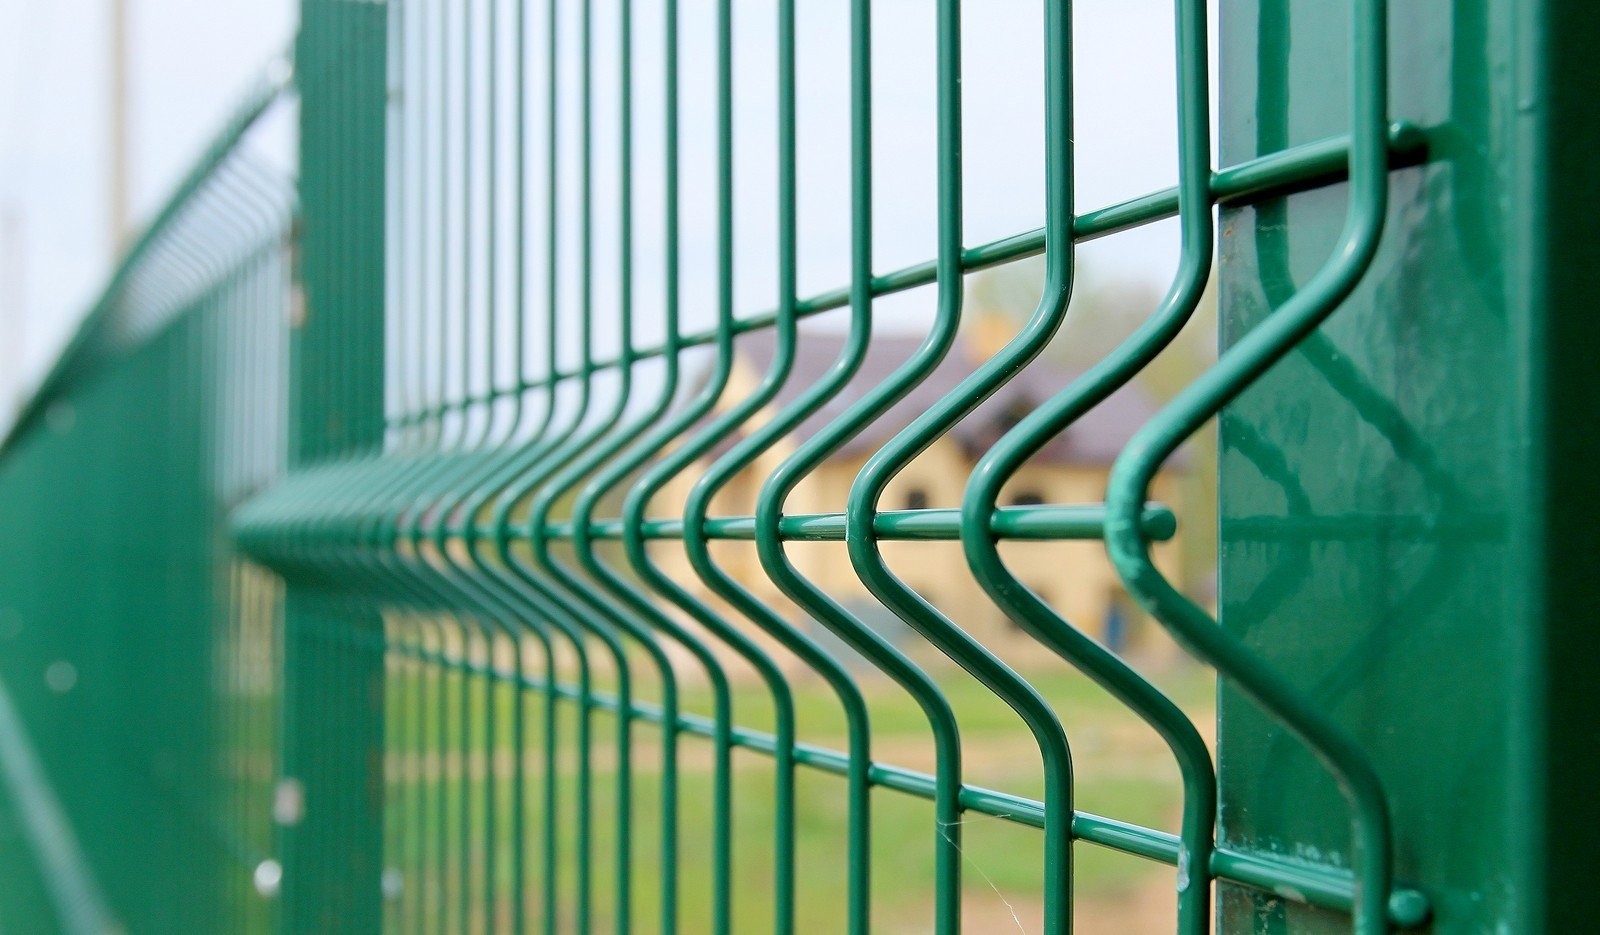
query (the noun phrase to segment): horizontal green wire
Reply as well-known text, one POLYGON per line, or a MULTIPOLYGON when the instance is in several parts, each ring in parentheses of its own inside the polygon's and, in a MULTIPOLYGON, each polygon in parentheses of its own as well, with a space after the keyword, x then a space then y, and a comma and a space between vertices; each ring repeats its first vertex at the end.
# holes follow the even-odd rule
MULTIPOLYGON (((1101 505, 1042 505, 997 508, 989 530, 996 538, 1040 541, 1095 540, 1102 538, 1105 512, 1101 505)), ((880 512, 874 522, 875 537, 886 540, 960 540, 963 530, 958 509, 924 509, 880 512)), ((780 520, 780 537, 786 541, 844 541, 846 521, 844 513, 792 514, 780 520)), ((710 540, 756 540, 756 519, 750 516, 709 517, 699 534, 710 540)), ((1151 540, 1166 541, 1176 533, 1176 515, 1166 506, 1151 506, 1146 512, 1142 529, 1151 540)), ((686 524, 681 520, 647 520, 641 527, 644 539, 671 540, 684 538, 686 524)), ((604 540, 622 539, 626 533, 625 521, 619 517, 594 520, 588 527, 589 538, 604 540)), ((544 534, 553 539, 571 539, 576 531, 572 522, 557 522, 546 525, 544 534)), ((498 530, 491 526, 477 526, 475 535, 493 539, 498 530)))
MULTIPOLYGON (((1302 188, 1341 181, 1348 169, 1349 137, 1335 136, 1250 160, 1214 173, 1211 190, 1218 205, 1243 204, 1302 188)), ((1173 217, 1178 215, 1178 189, 1172 187, 1077 216, 1073 229, 1075 240, 1088 241, 1173 217)), ((962 253, 962 270, 972 272, 1042 254, 1045 232, 1040 228, 969 248, 962 253)), ((562 382, 582 376, 585 370, 574 369, 482 394, 471 394, 435 407, 399 414, 391 424, 406 425, 472 405, 487 403, 518 391, 562 382)), ((868 291, 877 298, 935 283, 937 277, 935 261, 927 261, 873 278, 868 291)), ((1410 121, 1396 121, 1388 133, 1395 167, 1420 163, 1426 154, 1426 132, 1410 121)), ((847 286, 819 294, 796 304, 798 316, 808 317, 843 308, 850 302, 847 286)), ((673 348, 655 344, 635 349, 627 360, 619 356, 596 358, 589 366, 594 372, 664 355, 673 348)), ((737 320, 732 329, 738 335, 774 326, 776 311, 737 320)), ((678 349, 714 343, 721 332, 714 328, 684 334, 678 342, 678 349)))
MULTIPOLYGON (((1218 846, 1211 867, 1218 878, 1268 891, 1291 901, 1347 912, 1353 907, 1353 877, 1348 873, 1218 846)), ((622 713, 616 697, 603 693, 585 692, 568 684, 547 685, 544 680, 453 658, 411 646, 394 646, 368 634, 320 629, 315 632, 327 638, 398 652, 443 668, 551 694, 567 701, 579 701, 612 714, 622 713)), ((1170 833, 1079 811, 1074 813, 1073 836, 1078 840, 1170 865, 1176 865, 1180 839, 1170 833)), ((964 784, 958 797, 965 810, 1030 827, 1043 827, 1044 803, 1010 793, 964 784)), ((936 786, 932 774, 875 762, 869 768, 869 782, 882 788, 931 800, 936 786)), ((1427 899, 1420 891, 1397 887, 1390 900, 1390 918, 1395 925, 1407 928, 1418 926, 1427 918, 1427 899)), ((847 753, 803 742, 794 746, 795 762, 826 773, 844 775, 850 762, 847 753)), ((772 733, 736 726, 732 733, 733 745, 770 756, 776 748, 772 733)), ((689 734, 710 738, 716 728, 711 719, 680 713, 676 727, 689 734)), ((661 708, 645 703, 632 701, 627 708, 629 718, 652 724, 663 723, 661 708)))

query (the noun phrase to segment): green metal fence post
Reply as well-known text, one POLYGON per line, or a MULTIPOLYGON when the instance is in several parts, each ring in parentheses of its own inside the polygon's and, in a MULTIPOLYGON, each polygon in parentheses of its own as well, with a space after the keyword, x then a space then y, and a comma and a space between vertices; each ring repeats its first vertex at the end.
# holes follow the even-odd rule
MULTIPOLYGON (((297 63, 302 104, 301 157, 304 317, 294 336, 292 383, 299 391, 291 416, 291 466, 307 467, 378 438, 383 411, 383 359, 374 349, 383 347, 385 140, 388 5, 305 1, 297 63)), ((283 782, 298 783, 305 814, 282 830, 282 929, 297 932, 332 926, 351 931, 377 930, 382 918, 384 676, 382 656, 349 649, 332 653, 313 633, 345 624, 381 636, 377 609, 340 609, 311 582, 291 582, 286 593, 285 669, 297 674, 283 712, 283 782)))
POLYGON ((1528 195, 1518 233, 1528 238, 1526 254, 1510 259, 1517 283, 1535 317, 1530 326, 1533 359, 1541 362, 1529 400, 1534 440, 1530 450, 1535 525, 1530 546, 1537 568, 1532 600, 1541 625, 1522 650, 1532 672, 1516 724, 1524 733, 1528 775, 1512 805, 1527 804, 1537 838, 1515 846, 1527 892, 1521 921, 1531 930, 1576 931, 1592 922, 1592 882, 1600 848, 1600 759, 1595 713, 1600 707, 1600 680, 1593 677, 1598 645, 1593 622, 1600 571, 1600 542, 1595 538, 1600 507, 1591 470, 1600 455, 1600 434, 1593 429, 1594 412, 1600 411, 1600 386, 1590 365, 1600 348, 1600 324, 1591 312, 1600 284, 1596 266, 1590 260, 1600 202, 1595 173, 1585 155, 1600 147, 1600 124, 1583 89, 1593 86, 1598 74, 1593 51, 1600 40, 1600 13, 1592 4, 1561 0, 1540 5, 1542 24, 1536 49, 1522 49, 1542 56, 1534 83, 1542 104, 1524 111, 1528 140, 1514 184, 1528 195))

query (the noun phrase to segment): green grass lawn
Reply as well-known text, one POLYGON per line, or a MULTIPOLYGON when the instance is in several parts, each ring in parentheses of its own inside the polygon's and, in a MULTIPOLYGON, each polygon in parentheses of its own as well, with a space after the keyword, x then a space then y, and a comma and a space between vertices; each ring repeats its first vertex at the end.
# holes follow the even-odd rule
MULTIPOLYGON (((470 745, 476 765, 462 772, 461 757, 392 759, 390 864, 401 868, 408 885, 393 909, 396 913, 439 912, 460 917, 461 795, 469 802, 467 880, 467 914, 480 921, 488 905, 503 916, 509 911, 516 835, 510 822, 513 691, 496 692, 497 742, 494 893, 486 893, 484 743, 480 735, 470 745), (432 774, 419 784, 408 777, 424 762, 432 774), (442 839, 437 814, 441 800, 446 804, 442 839)), ((1030 679, 1055 706, 1073 746, 1077 809, 1171 831, 1181 806, 1177 771, 1161 741, 1109 696, 1081 676, 1056 668, 1030 673, 1030 679)), ((1042 832, 997 817, 967 813, 962 828, 964 915, 971 931, 1032 931, 1039 928, 1042 832)), ((934 826, 931 802, 878 788, 872 802, 872 898, 875 932, 922 932, 931 926, 934 826)), ((796 836, 799 932, 840 931, 845 915, 847 830, 843 778, 802 767, 799 774, 796 836)), ((961 721, 966 782, 1033 798, 1042 792, 1038 750, 1021 721, 993 695, 960 672, 949 671, 939 679, 961 721)), ((734 931, 770 931, 773 831, 771 760, 758 752, 737 751, 734 760, 733 887, 734 931)), ((680 741, 678 865, 680 931, 708 931, 712 904, 712 777, 709 739, 685 735, 680 741)), ((1171 890, 1172 869, 1081 843, 1075 846, 1073 887, 1082 929, 1119 932, 1134 925, 1120 914, 1146 911, 1171 890)), ((659 728, 640 721, 633 726, 631 853, 635 928, 655 931, 661 896, 659 728)), ((601 714, 594 719, 593 852, 593 925, 603 930, 612 918, 617 838, 614 718, 601 714)), ((867 677, 861 682, 871 709, 874 757, 881 762, 931 772, 933 750, 926 721, 913 700, 890 682, 867 677)), ((526 908, 534 919, 542 912, 541 796, 544 785, 540 695, 524 694, 526 769, 524 828, 526 908)), ((560 705, 558 908, 565 929, 571 929, 576 874, 575 719, 571 703, 560 705)), ((845 742, 843 719, 830 689, 812 678, 793 682, 801 740, 842 750, 845 742)), ((1210 674, 1182 666, 1157 680, 1208 732, 1213 702, 1210 674)), ((765 730, 771 723, 771 702, 758 682, 735 687, 735 719, 741 726, 765 730)), ((452 681, 446 693, 446 746, 460 748, 460 687, 452 681)), ((391 715, 391 748, 413 749, 412 720, 391 715)), ((710 715, 710 694, 699 686, 684 689, 684 711, 710 715)), ((479 725, 488 703, 475 679, 466 714, 479 725)), ((406 681, 396 679, 394 700, 406 699, 406 681)))

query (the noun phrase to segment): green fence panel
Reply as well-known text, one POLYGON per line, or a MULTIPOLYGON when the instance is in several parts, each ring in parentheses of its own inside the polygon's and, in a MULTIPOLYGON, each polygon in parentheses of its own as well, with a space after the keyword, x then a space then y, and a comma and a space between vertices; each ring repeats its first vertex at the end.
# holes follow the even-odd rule
POLYGON ((241 138, 286 88, 287 68, 279 66, 260 84, 127 257, 75 340, 6 438, 0 476, 7 558, 0 578, 6 645, 0 660, 0 739, 4 746, 5 879, 0 925, 11 931, 143 931, 269 927, 273 909, 251 882, 275 853, 269 801, 276 758, 277 584, 233 553, 230 517, 236 506, 281 476, 285 387, 280 335, 291 295, 287 245, 294 190, 287 180, 238 148, 241 138))
POLYGON ((912 67, 884 39, 907 9, 850 0, 827 12, 840 63, 847 282, 807 294, 800 271, 812 242, 800 115, 820 89, 802 65, 809 5, 558 0, 303 0, 293 66, 270 71, 132 249, 0 449, 0 930, 557 932, 1064 931, 1578 931, 1594 859, 1593 510, 1588 246, 1597 191, 1577 157, 1597 131, 1582 106, 1597 15, 1575 2, 1172 3, 1174 87, 1173 129, 1175 186, 1112 204, 1080 204, 1074 104, 1109 90, 1076 80, 1073 4, 1039 5, 1042 227, 974 244, 965 129, 975 4, 927 3, 931 259, 893 270, 879 260, 885 71, 912 67), (1058 372, 1083 287, 1079 245, 1169 221, 1177 234, 1173 277, 1079 372, 1058 372), (1042 273, 1032 309, 988 341, 979 276, 1037 258, 1042 273), (298 105, 298 172, 290 180, 252 156, 248 140, 264 114, 298 105), (1112 425, 1112 449, 1069 497, 1035 491, 1092 425, 1112 425), (1219 296, 1216 359, 1171 363, 1207 318, 1212 284, 1219 296), (909 341, 884 324, 891 297, 923 299, 927 325, 909 341), (1210 567, 1209 498, 1217 502, 1215 601, 1170 556, 1210 567), (750 203, 750 149, 773 180, 771 204, 750 203), (742 132, 756 86, 771 139, 742 132), (742 289, 769 273, 767 310, 752 311, 742 289))

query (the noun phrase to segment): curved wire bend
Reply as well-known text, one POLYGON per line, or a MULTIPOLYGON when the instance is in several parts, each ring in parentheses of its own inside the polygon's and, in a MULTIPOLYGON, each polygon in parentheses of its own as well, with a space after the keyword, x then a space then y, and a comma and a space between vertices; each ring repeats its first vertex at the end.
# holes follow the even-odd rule
POLYGON ((1388 930, 1392 867, 1389 813, 1379 778, 1360 747, 1328 715, 1204 610, 1180 593, 1156 567, 1138 521, 1159 466, 1184 441, 1319 326, 1358 285, 1376 254, 1387 212, 1387 0, 1361 0, 1354 7, 1352 38, 1352 118, 1349 208, 1343 232, 1332 256, 1299 292, 1236 343, 1135 434, 1113 465, 1107 492, 1106 548, 1127 589, 1188 649, 1212 665, 1308 745, 1335 778, 1351 806, 1356 878, 1354 916, 1356 932, 1376 933, 1388 930))
POLYGON ((1179 269, 1157 310, 1124 342, 1072 384, 1023 419, 978 460, 963 495, 963 527, 980 533, 961 537, 967 560, 978 582, 1011 620, 1048 648, 1080 669, 1143 718, 1166 741, 1180 767, 1184 790, 1177 877, 1178 902, 1177 931, 1197 935, 1210 927, 1210 864, 1216 816, 1215 773, 1208 748, 1187 715, 1165 695, 1115 655, 1069 623, 1014 576, 1002 561, 996 536, 986 533, 1003 487, 1012 475, 1049 441, 1129 381, 1176 337, 1199 303, 1212 267, 1213 237, 1205 4, 1199 0, 1177 0, 1179 176, 1179 211, 1182 231, 1179 269))
MULTIPOLYGON (((1072 768, 1070 751, 1058 717, 1037 689, 893 574, 881 554, 873 525, 882 496, 895 475, 1042 350, 1065 316, 1073 275, 1072 127, 1069 1, 1046 3, 1044 25, 1046 88, 1046 285, 1038 307, 1019 336, 873 454, 852 483, 846 505, 846 543, 850 560, 860 580, 878 600, 1012 708, 1032 732, 1043 762, 1045 786, 1044 931, 1065 932, 1071 929, 1072 886, 1071 877, 1072 768)), ((961 190, 960 7, 956 0, 938 4, 938 134, 939 142, 938 309, 934 328, 910 358, 857 405, 861 411, 878 415, 933 371, 954 343, 961 316, 963 297, 961 190)), ((941 833, 952 836, 951 815, 940 812, 941 833)), ((945 772, 938 777, 941 785, 951 780, 945 772)))

